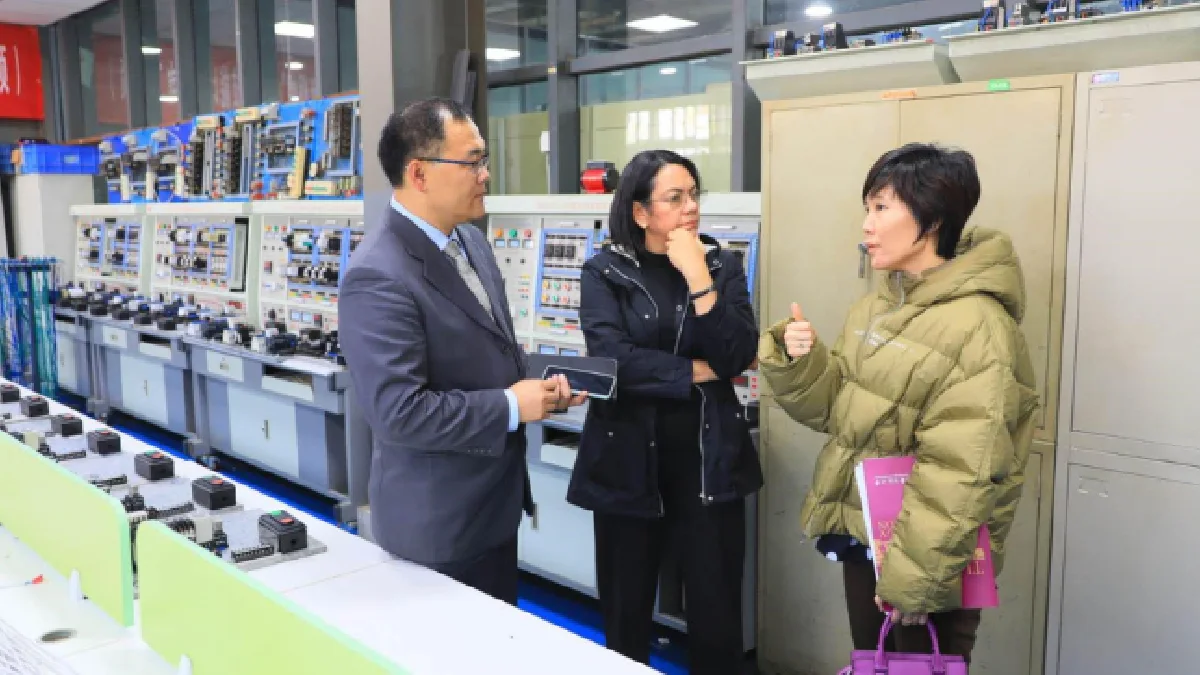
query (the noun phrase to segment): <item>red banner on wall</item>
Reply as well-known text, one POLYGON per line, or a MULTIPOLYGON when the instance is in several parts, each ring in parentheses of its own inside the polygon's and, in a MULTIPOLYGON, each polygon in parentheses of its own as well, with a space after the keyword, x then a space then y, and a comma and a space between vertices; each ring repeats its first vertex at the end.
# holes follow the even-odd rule
POLYGON ((44 107, 41 54, 37 27, 0 24, 0 118, 39 120, 44 120, 44 107))

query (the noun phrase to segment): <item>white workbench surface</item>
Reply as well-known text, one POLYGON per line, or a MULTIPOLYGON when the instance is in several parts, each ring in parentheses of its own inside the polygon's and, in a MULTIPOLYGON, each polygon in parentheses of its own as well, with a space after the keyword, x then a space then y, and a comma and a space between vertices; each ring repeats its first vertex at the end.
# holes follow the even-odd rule
MULTIPOLYGON (((594 643, 425 568, 395 559, 372 543, 306 514, 296 513, 304 520, 310 535, 329 546, 325 553, 248 572, 252 577, 416 675, 475 675, 479 673, 535 675, 646 675, 654 672, 594 643)), ((62 658, 81 675, 168 675, 175 672, 141 641, 136 628, 121 628, 91 604, 69 601, 66 581, 47 567, 30 550, 0 529, 0 582, 19 582, 44 573, 46 584, 17 589, 0 590, 0 619, 35 641, 46 631, 65 627, 74 629, 77 637, 47 647, 47 651, 62 658)), ((279 509, 287 505, 238 483, 237 500, 248 508, 279 509)), ((198 463, 176 460, 175 475, 192 479, 212 473, 198 463)), ((122 433, 122 451, 135 453, 156 448, 122 433)), ((104 426, 81 414, 85 432, 104 426)), ((51 400, 51 413, 76 412, 51 400)))

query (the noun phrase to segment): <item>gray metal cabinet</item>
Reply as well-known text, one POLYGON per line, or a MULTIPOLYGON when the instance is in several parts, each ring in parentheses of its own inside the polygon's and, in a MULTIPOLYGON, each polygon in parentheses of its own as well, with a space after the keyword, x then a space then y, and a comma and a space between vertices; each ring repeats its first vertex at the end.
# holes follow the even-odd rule
POLYGON ((1193 672, 1200 657, 1200 643, 1195 638, 1195 562, 1200 551, 1191 533, 1200 501, 1200 415, 1197 410, 1200 365, 1192 339, 1200 329, 1200 270, 1194 258, 1200 247, 1200 215, 1193 203, 1200 172, 1194 153, 1200 146, 1200 62, 1079 75, 1077 95, 1062 381, 1055 492, 1055 518, 1046 657, 1046 675, 1123 675, 1136 672, 1193 672))

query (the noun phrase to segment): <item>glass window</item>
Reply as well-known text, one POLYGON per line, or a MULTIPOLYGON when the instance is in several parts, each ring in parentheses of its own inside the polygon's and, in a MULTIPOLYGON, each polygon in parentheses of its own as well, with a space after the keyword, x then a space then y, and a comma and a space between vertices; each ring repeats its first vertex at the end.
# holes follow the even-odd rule
POLYGON ((700 36, 711 35, 730 30, 732 26, 732 12, 729 0, 670 0, 654 2, 630 2, 626 0, 578 0, 578 54, 607 52, 700 36))
POLYGON ((675 62, 666 62, 632 69, 585 75, 580 80, 580 132, 581 162, 606 160, 614 163, 620 171, 637 152, 648 149, 670 149, 690 158, 697 164, 705 189, 727 191, 731 186, 732 96, 730 81, 733 63, 730 54, 675 62))
POLYGON ((541 150, 542 135, 548 132, 549 117, 547 111, 548 84, 544 81, 522 85, 492 88, 488 91, 488 142, 491 161, 489 191, 493 194, 545 194, 548 190, 548 157, 541 150))
POLYGON ((243 105, 242 87, 238 68, 236 34, 235 0, 208 0, 194 3, 196 14, 194 20, 198 99, 199 112, 204 113, 226 111, 243 105))
POLYGON ((119 3, 110 1, 78 16, 76 20, 82 91, 80 100, 83 106, 84 136, 125 131, 131 125, 129 112, 119 3))
MULTIPOLYGON (((278 85, 278 100, 284 102, 317 99, 315 64, 315 33, 312 0, 275 0, 274 28, 275 38, 275 69, 278 85)), ((264 91, 264 99, 270 100, 271 92, 264 91)))
POLYGON ((178 73, 173 42, 173 3, 165 3, 154 0, 140 0, 141 40, 140 49, 144 70, 146 97, 146 117, 148 125, 175 124, 181 120, 178 73))
POLYGON ((912 0, 765 0, 764 23, 770 25, 787 22, 826 19, 836 22, 837 14, 872 10, 887 6, 905 3, 912 0))
POLYGON ((337 8, 338 56, 339 76, 338 91, 343 92, 356 90, 358 86, 358 75, 355 0, 338 0, 337 8))
POLYGON ((486 0, 486 54, 488 71, 493 72, 529 65, 549 63, 547 12, 547 0, 486 0))

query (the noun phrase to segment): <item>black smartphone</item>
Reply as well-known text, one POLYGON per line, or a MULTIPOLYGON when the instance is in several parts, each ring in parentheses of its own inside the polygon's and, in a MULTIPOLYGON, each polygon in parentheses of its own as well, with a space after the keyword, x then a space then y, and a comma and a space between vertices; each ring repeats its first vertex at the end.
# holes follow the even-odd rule
POLYGON ((547 379, 555 375, 565 375, 573 396, 586 391, 589 398, 604 400, 610 400, 615 392, 616 379, 614 375, 607 374, 561 366, 548 365, 543 374, 543 378, 547 379))

